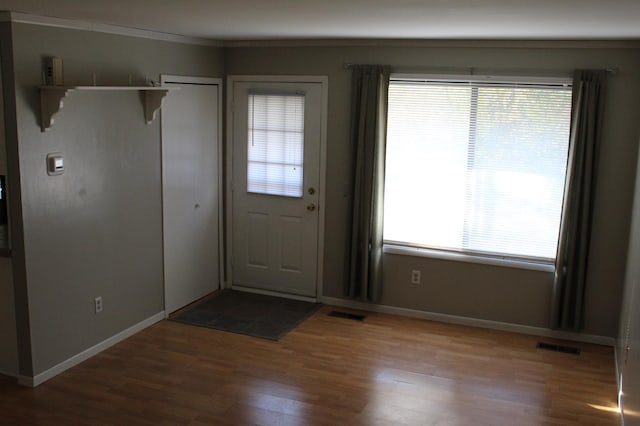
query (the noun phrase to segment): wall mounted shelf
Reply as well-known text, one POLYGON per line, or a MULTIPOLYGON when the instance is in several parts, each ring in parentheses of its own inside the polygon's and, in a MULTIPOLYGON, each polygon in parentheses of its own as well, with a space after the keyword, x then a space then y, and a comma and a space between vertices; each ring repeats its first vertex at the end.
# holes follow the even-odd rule
POLYGON ((143 86, 40 86, 41 131, 43 132, 52 127, 54 122, 54 117, 63 107, 64 101, 68 94, 74 91, 138 91, 144 93, 144 111, 146 124, 150 124, 154 120, 156 113, 161 107, 162 100, 170 90, 175 90, 175 88, 143 86))

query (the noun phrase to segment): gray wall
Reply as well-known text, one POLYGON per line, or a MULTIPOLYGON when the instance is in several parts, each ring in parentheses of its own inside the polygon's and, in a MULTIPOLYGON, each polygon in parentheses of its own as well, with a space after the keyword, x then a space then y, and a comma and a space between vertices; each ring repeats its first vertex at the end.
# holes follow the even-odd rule
POLYGON ((0 374, 16 375, 18 372, 18 360, 14 298, 13 281, 10 258, 0 257, 0 374))
MULTIPOLYGON (((593 256, 588 275, 585 333, 614 337, 617 333, 620 300, 624 276, 638 136, 637 115, 640 105, 640 56, 637 49, 568 47, 546 42, 544 48, 526 47, 532 44, 511 43, 509 47, 495 47, 483 42, 468 43, 444 43, 439 47, 236 47, 225 49, 225 66, 228 74, 325 75, 329 76, 329 105, 327 161, 325 262, 324 269, 324 296, 341 297, 346 274, 346 260, 348 252, 349 198, 343 195, 343 187, 350 182, 351 151, 348 138, 349 134, 350 73, 343 67, 343 63, 368 63, 391 64, 395 71, 416 72, 430 68, 442 73, 463 67, 474 67, 478 72, 527 73, 569 73, 576 68, 619 68, 618 74, 611 77, 607 99, 593 238, 593 256)), ((385 255, 384 293, 380 304, 541 327, 548 325, 552 280, 551 273, 396 255, 385 255), (409 284, 411 269, 422 269, 423 286, 416 287, 409 284)))
POLYGON ((619 377, 618 384, 622 386, 622 404, 624 420, 624 425, 640 425, 640 417, 637 412, 640 407, 640 169, 637 170, 635 195, 633 204, 632 219, 626 275, 620 319, 620 327, 617 342, 617 361, 619 377))
POLYGON ((20 169, 19 152, 17 140, 16 97, 15 77, 13 57, 13 46, 12 25, 8 23, 0 23, 0 52, 2 56, 2 83, 5 129, 4 127, 7 159, 7 183, 9 194, 9 219, 11 239, 11 269, 14 282, 14 303, 17 348, 20 367, 19 372, 25 375, 32 375, 31 352, 28 300, 24 255, 20 177, 20 169))
POLYGON ((22 220, 24 232, 14 237, 15 260, 24 255, 24 275, 15 277, 16 305, 23 309, 28 303, 28 319, 19 319, 18 329, 21 348, 20 363, 21 375, 36 375, 98 343, 163 310, 161 200, 160 119, 145 125, 141 97, 138 92, 75 92, 65 99, 63 110, 56 116, 53 128, 42 134, 39 127, 39 91, 43 56, 57 56, 64 59, 65 84, 90 84, 95 71, 98 85, 126 85, 131 74, 134 84, 141 84, 145 76, 158 80, 160 73, 199 76, 219 76, 223 75, 222 54, 218 48, 24 24, 13 24, 13 41, 15 81, 15 109, 17 113, 17 137, 7 141, 19 155, 19 176, 10 176, 20 182, 22 220), (45 166, 46 154, 53 152, 63 152, 67 169, 62 176, 47 176, 45 166), (94 299, 103 296, 104 312, 94 315, 94 299), (23 348, 30 343, 30 351, 23 348))
MULTIPOLYGON (((15 304, 11 258, 5 257, 0 257, 0 373, 16 375, 18 371, 18 363, 15 308, 15 304)), ((0 85, 0 174, 6 175, 7 171, 6 151, 4 125, 4 110, 2 100, 2 89, 0 85)))

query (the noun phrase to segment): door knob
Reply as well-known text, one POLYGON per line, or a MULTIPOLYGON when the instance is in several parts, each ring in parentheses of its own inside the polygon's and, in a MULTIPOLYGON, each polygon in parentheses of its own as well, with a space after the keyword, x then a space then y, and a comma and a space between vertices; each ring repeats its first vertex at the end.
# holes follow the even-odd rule
POLYGON ((316 209, 316 205, 312 203, 308 205, 307 208, 308 211, 314 211, 316 209))

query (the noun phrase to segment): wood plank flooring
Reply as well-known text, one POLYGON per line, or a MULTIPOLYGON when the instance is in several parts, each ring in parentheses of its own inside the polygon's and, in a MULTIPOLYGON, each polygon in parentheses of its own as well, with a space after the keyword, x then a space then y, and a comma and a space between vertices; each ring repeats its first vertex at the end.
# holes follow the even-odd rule
POLYGON ((537 341, 558 342, 531 336, 369 313, 363 323, 329 316, 327 305, 278 343, 164 320, 34 389, 20 387, 8 380, 0 380, 0 424, 25 425, 434 425, 617 425, 615 372, 612 348, 595 345, 568 343, 581 349, 580 356, 536 349, 537 341))

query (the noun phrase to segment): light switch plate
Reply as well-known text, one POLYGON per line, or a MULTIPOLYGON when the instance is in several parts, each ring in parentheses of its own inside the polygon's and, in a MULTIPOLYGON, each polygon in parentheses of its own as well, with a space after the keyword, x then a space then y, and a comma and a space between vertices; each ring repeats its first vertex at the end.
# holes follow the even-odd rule
POLYGON ((48 175, 61 175, 64 171, 64 158, 62 153, 57 152, 55 153, 49 153, 46 158, 47 170, 48 175))

